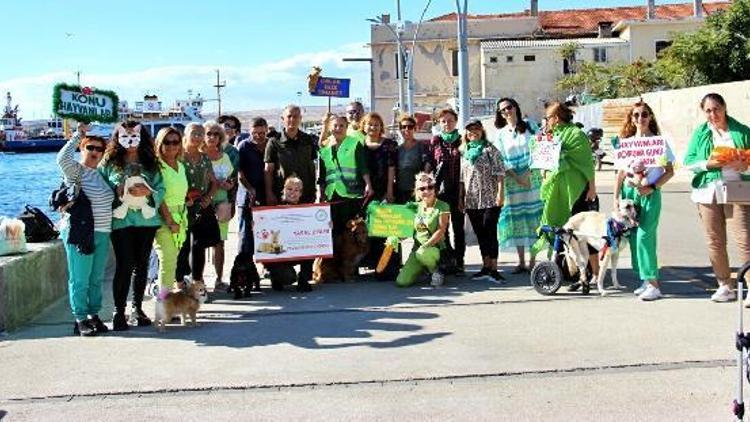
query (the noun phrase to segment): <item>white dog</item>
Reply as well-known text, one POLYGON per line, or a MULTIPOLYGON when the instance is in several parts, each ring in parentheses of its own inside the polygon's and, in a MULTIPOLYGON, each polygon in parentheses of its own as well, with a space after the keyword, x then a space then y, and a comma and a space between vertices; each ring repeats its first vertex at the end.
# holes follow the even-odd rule
POLYGON ((569 270, 578 269, 580 283, 587 283, 586 270, 589 258, 589 246, 600 252, 600 268, 596 278, 598 291, 602 296, 606 294, 603 284, 607 268, 611 266, 613 288, 618 289, 622 288, 617 279, 617 265, 619 253, 624 244, 623 240, 629 230, 637 227, 637 214, 633 200, 619 200, 619 208, 608 217, 605 213, 593 211, 580 213, 571 217, 563 227, 568 232, 562 235, 565 246, 565 254, 569 270))
POLYGON ((141 210, 143 217, 149 219, 156 215, 156 209, 148 204, 148 196, 143 196, 137 197, 130 194, 129 189, 138 184, 142 184, 153 192, 153 190, 146 182, 142 176, 138 175, 127 177, 124 183, 123 196, 120 197, 122 204, 113 210, 113 217, 116 218, 121 219, 125 218, 129 209, 137 209, 141 210))

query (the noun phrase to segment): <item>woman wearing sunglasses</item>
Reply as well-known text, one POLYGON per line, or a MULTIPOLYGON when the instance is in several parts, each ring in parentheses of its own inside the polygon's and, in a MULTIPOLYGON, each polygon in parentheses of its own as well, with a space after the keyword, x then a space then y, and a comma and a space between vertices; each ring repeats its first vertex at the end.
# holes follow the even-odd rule
MULTIPOLYGON (((619 169, 614 191, 614 205, 615 211, 619 208, 618 204, 620 199, 632 199, 638 210, 638 229, 629 234, 632 269, 640 277, 641 285, 634 292, 641 300, 648 301, 656 300, 662 297, 658 280, 657 245, 658 226, 660 215, 662 200, 660 188, 674 175, 673 164, 675 158, 669 146, 667 146, 664 166, 647 168, 645 172, 646 183, 635 184, 626 179, 626 169, 619 169)), ((619 135, 621 139, 633 137, 650 137, 660 135, 658 124, 651 108, 647 103, 640 101, 630 107, 626 115, 619 135)))
POLYGON ((431 274, 430 284, 434 287, 440 287, 444 281, 444 275, 439 266, 442 251, 445 247, 445 238, 451 215, 450 206, 446 203, 438 199, 435 191, 436 183, 435 177, 431 173, 421 172, 415 178, 416 213, 414 223, 415 233, 412 251, 399 273, 396 280, 397 285, 401 287, 407 287, 415 283, 421 274, 426 271, 431 274))
POLYGON ((83 216, 73 216, 67 212, 63 215, 62 236, 68 262, 68 290, 70 306, 75 320, 73 330, 74 335, 89 336, 108 332, 107 328, 98 315, 102 302, 101 281, 103 277, 109 251, 109 236, 112 224, 112 203, 114 199, 114 193, 97 169, 105 151, 106 141, 101 137, 86 136, 86 125, 79 124, 77 134, 70 139, 57 155, 57 163, 67 182, 79 184, 90 205, 90 216, 86 209, 83 216), (70 242, 72 233, 73 237, 89 239, 86 245, 76 242, 70 242), (79 146, 81 151, 81 162, 75 161, 74 152, 79 146), (76 224, 75 219, 84 219, 83 224, 76 224))
POLYGON ((155 249, 160 261, 158 280, 160 288, 171 288, 183 280, 176 280, 177 258, 181 247, 185 240, 188 222, 185 202, 188 186, 185 167, 181 161, 183 153, 181 143, 182 136, 178 130, 170 127, 160 129, 156 137, 155 147, 165 190, 163 201, 159 209, 163 223, 156 233, 155 238, 155 249))
MULTIPOLYGON (((136 326, 151 326, 151 321, 142 310, 142 303, 145 292, 148 264, 156 231, 162 225, 161 216, 157 213, 147 218, 140 209, 128 209, 124 218, 113 217, 111 239, 115 256, 116 265, 113 283, 113 291, 115 311, 113 319, 113 330, 118 331, 129 329, 125 313, 128 295, 132 278, 133 288, 132 309, 130 315, 130 324, 136 326)), ((108 146, 100 171, 119 197, 123 196, 124 182, 130 175, 141 176, 148 185, 138 184, 129 188, 128 193, 135 197, 146 197, 150 206, 159 209, 164 193, 164 189, 151 135, 145 127, 134 121, 126 121, 116 127, 108 146)))
POLYGON ((399 146, 397 150, 397 157, 398 159, 396 177, 395 196, 395 202, 399 204, 404 204, 410 201, 414 200, 414 190, 416 174, 427 169, 424 167, 430 162, 426 145, 415 138, 417 123, 415 119, 408 115, 400 117, 399 124, 399 130, 403 142, 399 146))

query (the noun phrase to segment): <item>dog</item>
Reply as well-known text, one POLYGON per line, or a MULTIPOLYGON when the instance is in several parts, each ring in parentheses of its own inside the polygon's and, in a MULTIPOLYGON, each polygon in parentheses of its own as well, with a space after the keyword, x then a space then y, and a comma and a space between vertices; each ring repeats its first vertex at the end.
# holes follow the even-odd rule
POLYGON ((260 291, 260 278, 256 269, 249 267, 256 265, 251 262, 247 264, 238 264, 233 266, 230 275, 230 282, 228 292, 234 293, 234 299, 239 299, 243 297, 251 297, 251 291, 260 291))
POLYGON ((196 315, 201 305, 206 302, 208 296, 204 282, 199 280, 195 280, 188 285, 185 290, 175 291, 171 291, 165 287, 160 289, 155 309, 155 318, 157 323, 157 327, 160 332, 165 332, 165 324, 171 321, 174 316, 181 316, 183 326, 187 325, 187 317, 189 314, 193 326, 198 326, 196 315))
POLYGON ((580 283, 588 283, 586 272, 589 256, 589 246, 598 251, 600 264, 599 272, 596 276, 597 289, 603 297, 606 293, 604 289, 604 278, 607 268, 611 267, 611 273, 613 288, 618 289, 622 288, 617 279, 617 266, 620 249, 624 245, 623 240, 627 232, 637 227, 637 211, 632 200, 623 199, 619 201, 619 208, 608 217, 605 213, 593 211, 580 213, 571 217, 563 227, 567 232, 561 236, 565 247, 564 251, 568 266, 571 271, 578 269, 580 283))
POLYGON ((340 280, 344 282, 350 281, 357 273, 358 266, 363 257, 365 257, 369 251, 369 242, 366 223, 362 218, 358 217, 347 222, 345 231, 334 238, 334 249, 335 253, 334 257, 325 259, 317 258, 313 265, 313 282, 320 283, 336 280, 340 280))
POLYGON ((156 209, 149 204, 148 196, 135 197, 129 193, 129 189, 134 186, 140 184, 144 185, 153 192, 153 189, 149 186, 141 175, 128 176, 124 183, 123 195, 120 198, 121 204, 117 207, 113 209, 113 217, 116 218, 121 219, 125 218, 129 209, 140 209, 144 218, 149 219, 156 215, 156 209))

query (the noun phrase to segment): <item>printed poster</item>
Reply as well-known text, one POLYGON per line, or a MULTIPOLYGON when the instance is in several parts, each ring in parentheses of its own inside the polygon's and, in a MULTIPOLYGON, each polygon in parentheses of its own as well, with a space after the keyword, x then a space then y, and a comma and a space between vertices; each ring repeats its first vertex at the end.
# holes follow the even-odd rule
POLYGON ((666 165, 669 139, 659 136, 652 137, 633 137, 619 140, 617 148, 613 150, 614 155, 615 167, 621 169, 628 169, 633 161, 640 161, 644 167, 660 167, 666 165))
POLYGON ((326 203, 319 204, 308 204, 293 206, 278 206, 253 208, 255 251, 255 261, 260 262, 275 262, 292 261, 322 257, 328 258, 333 256, 332 236, 330 206, 326 203))
POLYGON ((559 167, 559 163, 562 143, 558 139, 554 138, 550 140, 540 140, 535 143, 531 153, 532 157, 531 168, 553 171, 559 167))

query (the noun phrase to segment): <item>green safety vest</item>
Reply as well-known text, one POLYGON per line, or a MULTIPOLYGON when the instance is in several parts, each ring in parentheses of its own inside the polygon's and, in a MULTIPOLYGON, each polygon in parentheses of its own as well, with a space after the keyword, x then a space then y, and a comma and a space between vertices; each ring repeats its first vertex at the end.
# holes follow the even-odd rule
POLYGON ((329 145, 320 150, 320 158, 323 162, 326 170, 325 179, 326 184, 325 193, 328 199, 332 198, 335 192, 341 197, 352 198, 360 198, 363 194, 363 181, 358 175, 356 163, 356 154, 357 148, 360 144, 355 137, 346 136, 338 147, 334 159, 334 149, 329 145))

